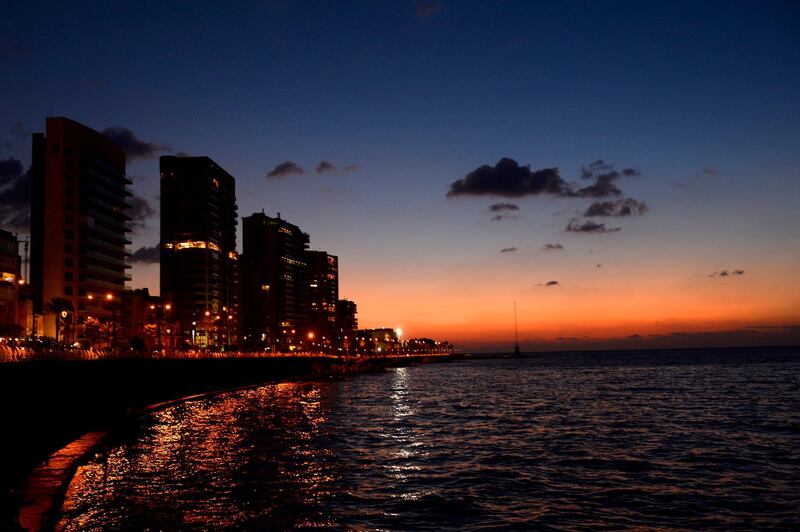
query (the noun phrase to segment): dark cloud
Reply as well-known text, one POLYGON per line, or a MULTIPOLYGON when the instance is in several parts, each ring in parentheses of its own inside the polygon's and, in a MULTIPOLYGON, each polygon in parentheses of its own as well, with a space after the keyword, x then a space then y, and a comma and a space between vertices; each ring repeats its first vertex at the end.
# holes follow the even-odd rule
POLYGON ((565 229, 567 232, 584 233, 594 233, 598 234, 605 233, 611 233, 619 231, 620 227, 614 228, 608 228, 605 224, 596 222, 589 220, 582 220, 574 217, 569 223, 565 229))
POLYGON ((497 203, 489 205, 488 210, 491 212, 516 211, 520 210, 517 205, 510 203, 497 203))
POLYGON ((599 159, 589 165, 581 167, 581 176, 584 180, 592 179, 596 180, 594 184, 581 188, 574 192, 575 196, 583 197, 598 198, 614 196, 618 196, 623 193, 616 184, 616 180, 621 176, 628 177, 639 176, 640 172, 633 168, 625 168, 620 171, 615 170, 615 164, 599 159))
POLYGON ((714 176, 718 175, 718 170, 714 167, 706 167, 702 169, 703 173, 710 176, 714 176))
POLYGON ((531 170, 530 165, 520 166, 515 160, 508 158, 503 158, 494 166, 484 165, 469 173, 463 178, 452 183, 447 193, 447 197, 465 196, 492 195, 508 197, 520 197, 528 195, 536 195, 544 193, 556 195, 565 195, 570 189, 569 185, 560 177, 558 168, 549 168, 538 170, 531 170))
POLYGON ((160 259, 160 253, 159 246, 157 245, 150 247, 141 247, 132 254, 130 259, 132 263, 149 264, 159 263, 160 259))
POLYGON ((632 168, 627 168, 618 173, 612 164, 599 160, 581 169, 581 176, 585 179, 594 179, 594 183, 582 187, 566 182, 561 176, 557 167, 532 170, 529 165, 521 166, 514 159, 502 158, 495 166, 483 165, 469 173, 463 178, 451 183, 447 197, 491 195, 506 197, 518 197, 543 194, 559 197, 576 197, 599 198, 619 196, 623 193, 615 183, 620 176, 630 176, 639 175, 638 171, 632 168))
POLYGON ((0 159, 0 227, 15 232, 28 232, 30 225, 31 178, 30 170, 24 171, 22 163, 15 158, 0 159))
POLYGON ((564 248, 562 244, 558 243, 552 244, 553 243, 549 243, 544 245, 542 249, 550 251, 551 250, 563 250, 564 248))
POLYGON ((423 18, 427 18, 442 13, 444 10, 444 4, 439 0, 421 0, 417 2, 417 7, 416 12, 418 17, 423 18))
POLYGON ((21 161, 11 157, 4 159, 0 159, 0 185, 5 185, 11 180, 18 178, 22 174, 23 168, 21 161))
POLYGON ((631 198, 626 198, 614 201, 596 201, 589 206, 583 214, 586 217, 623 217, 637 215, 641 215, 647 212, 649 208, 645 203, 631 198))
POLYGON ((519 217, 517 215, 507 214, 496 214, 489 220, 492 221, 498 221, 516 219, 519 217))
POLYGON ((600 263, 596 264, 596 268, 602 268, 603 266, 603 264, 598 264, 600 263))
POLYGON ((513 246, 511 247, 507 247, 500 250, 500 253, 509 253, 517 251, 518 249, 519 248, 513 246))
POLYGON ((280 178, 295 175, 301 175, 305 174, 305 170, 293 161, 286 161, 279 164, 269 172, 267 173, 267 177, 274 178, 280 178))
POLYGON ((545 283, 545 286, 549 287, 558 285, 560 283, 557 281, 549 281, 545 283))
POLYGON ((156 213, 148 201, 143 197, 134 194, 129 201, 131 208, 129 211, 129 215, 131 219, 130 225, 134 232, 136 232, 141 229, 147 224, 147 220, 156 213))
POLYGON ((328 161, 322 161, 317 164, 316 170, 316 174, 322 174, 328 172, 335 172, 337 167, 328 161))
POLYGON ((144 141, 136 136, 132 130, 124 127, 110 127, 102 130, 102 134, 114 141, 125 153, 128 159, 147 159, 155 157, 159 153, 171 150, 169 144, 162 144, 144 141))
POLYGON ((357 172, 361 169, 360 165, 354 164, 348 164, 342 168, 342 173, 345 174, 349 174, 357 172))
POLYGON ((738 269, 732 270, 723 270, 714 272, 708 276, 710 277, 719 277, 740 276, 745 274, 744 270, 738 269))

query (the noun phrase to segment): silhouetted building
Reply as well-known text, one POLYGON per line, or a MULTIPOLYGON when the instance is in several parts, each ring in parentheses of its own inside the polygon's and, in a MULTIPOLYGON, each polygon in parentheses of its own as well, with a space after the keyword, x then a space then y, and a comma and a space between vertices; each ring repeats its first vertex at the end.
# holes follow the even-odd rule
POLYGON ((262 212, 243 218, 242 287, 242 334, 248 344, 252 346, 285 349, 294 349, 306 340, 308 297, 308 270, 306 250, 309 243, 309 236, 298 227, 278 217, 274 218, 267 216, 262 212))
POLYGON ((238 311, 238 256, 236 250, 237 209, 234 178, 208 157, 188 157, 164 156, 160 158, 161 181, 161 237, 160 276, 161 296, 164 302, 171 304, 184 340, 200 347, 237 343, 236 327, 238 311))
POLYGON ((363 329, 356 332, 358 340, 357 350, 367 353, 385 353, 397 349, 400 345, 400 341, 397 330, 390 328, 377 328, 373 329, 363 329))
MULTIPOLYGON (((107 137, 81 124, 63 117, 51 117, 46 120, 46 134, 34 133, 32 162, 31 279, 35 313, 43 313, 44 335, 55 336, 55 310, 50 304, 54 297, 66 299, 73 309, 66 318, 66 325, 83 324, 89 314, 106 320, 112 315, 107 305, 102 304, 107 293, 117 300, 130 277, 126 272, 129 240, 129 186, 131 182, 125 173, 125 155, 121 148, 107 137), (89 295, 102 296, 89 299, 89 295)), ((74 328, 70 339, 76 338, 74 328)))
POLYGON ((18 249, 18 241, 15 235, 5 230, 0 230, 0 337, 7 336, 16 336, 23 332, 24 328, 21 322, 19 299, 21 278, 20 273, 21 262, 18 249))
POLYGON ((336 309, 338 298, 338 258, 323 251, 307 251, 306 255, 308 267, 309 291, 308 330, 315 345, 327 349, 336 345, 337 330, 336 325, 336 309))
POLYGON ((358 326, 357 317, 357 306, 355 302, 345 299, 337 300, 336 309, 336 337, 337 347, 341 347, 344 352, 352 352, 357 344, 356 336, 358 326))

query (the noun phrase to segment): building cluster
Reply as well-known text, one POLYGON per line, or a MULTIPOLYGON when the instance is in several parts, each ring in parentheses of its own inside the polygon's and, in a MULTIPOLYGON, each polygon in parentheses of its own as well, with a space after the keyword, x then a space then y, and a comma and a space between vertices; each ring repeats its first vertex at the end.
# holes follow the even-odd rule
POLYGON ((29 274, 23 276, 20 255, 16 236, 0 230, 0 325, 0 336, 29 335, 51 338, 57 342, 104 348, 170 351, 194 349, 258 351, 375 352, 398 350, 403 343, 395 329, 357 330, 356 303, 339 297, 339 257, 309 248, 309 235, 279 216, 271 217, 261 211, 242 218, 242 251, 237 251, 238 214, 234 178, 209 157, 163 156, 160 160, 160 296, 151 296, 147 289, 127 289, 129 280, 132 195, 123 150, 106 136, 65 117, 47 118, 45 132, 33 135, 31 224, 29 274))

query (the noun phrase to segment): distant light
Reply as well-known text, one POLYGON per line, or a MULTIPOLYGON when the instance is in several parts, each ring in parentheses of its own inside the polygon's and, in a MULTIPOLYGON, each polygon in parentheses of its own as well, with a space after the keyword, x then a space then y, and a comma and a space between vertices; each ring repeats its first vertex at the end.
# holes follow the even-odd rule
POLYGON ((90 300, 93 300, 93 296, 94 295, 90 294, 86 297, 90 300))
POLYGON ((111 300, 113 299, 113 295, 111 293, 107 293, 106 295, 106 299, 110 301, 111 300))
POLYGON ((165 309, 169 311, 172 307, 171 308, 171 304, 166 304, 165 307, 165 309))
POLYGON ((397 327, 395 331, 397 336, 399 337, 402 336, 403 332, 401 328, 397 327))
POLYGON ((309 339, 314 339, 315 335, 314 332, 309 332, 307 336, 308 336, 309 339))

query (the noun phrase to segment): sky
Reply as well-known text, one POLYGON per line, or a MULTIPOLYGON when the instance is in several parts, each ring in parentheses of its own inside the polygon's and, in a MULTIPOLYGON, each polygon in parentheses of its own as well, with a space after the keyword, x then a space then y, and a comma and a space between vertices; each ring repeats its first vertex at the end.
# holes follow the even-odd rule
MULTIPOLYGON (((158 156, 165 154, 209 155, 235 177, 240 217, 264 210, 298 225, 311 236, 311 247, 340 256, 340 295, 357 302, 361 327, 402 327, 407 337, 433 336, 473 350, 507 349, 513 340, 515 300, 522 349, 575 349, 800 343, 800 5, 796 2, 563 2, 373 1, 357 2, 15 2, 5 8, 0 27, 0 224, 21 233, 14 186, 30 163, 30 133, 43 130, 46 116, 67 116, 116 138, 127 152, 138 216, 132 247, 138 261, 158 242, 158 156)), ((132 285, 158 293, 158 264, 135 262, 132 285)))

